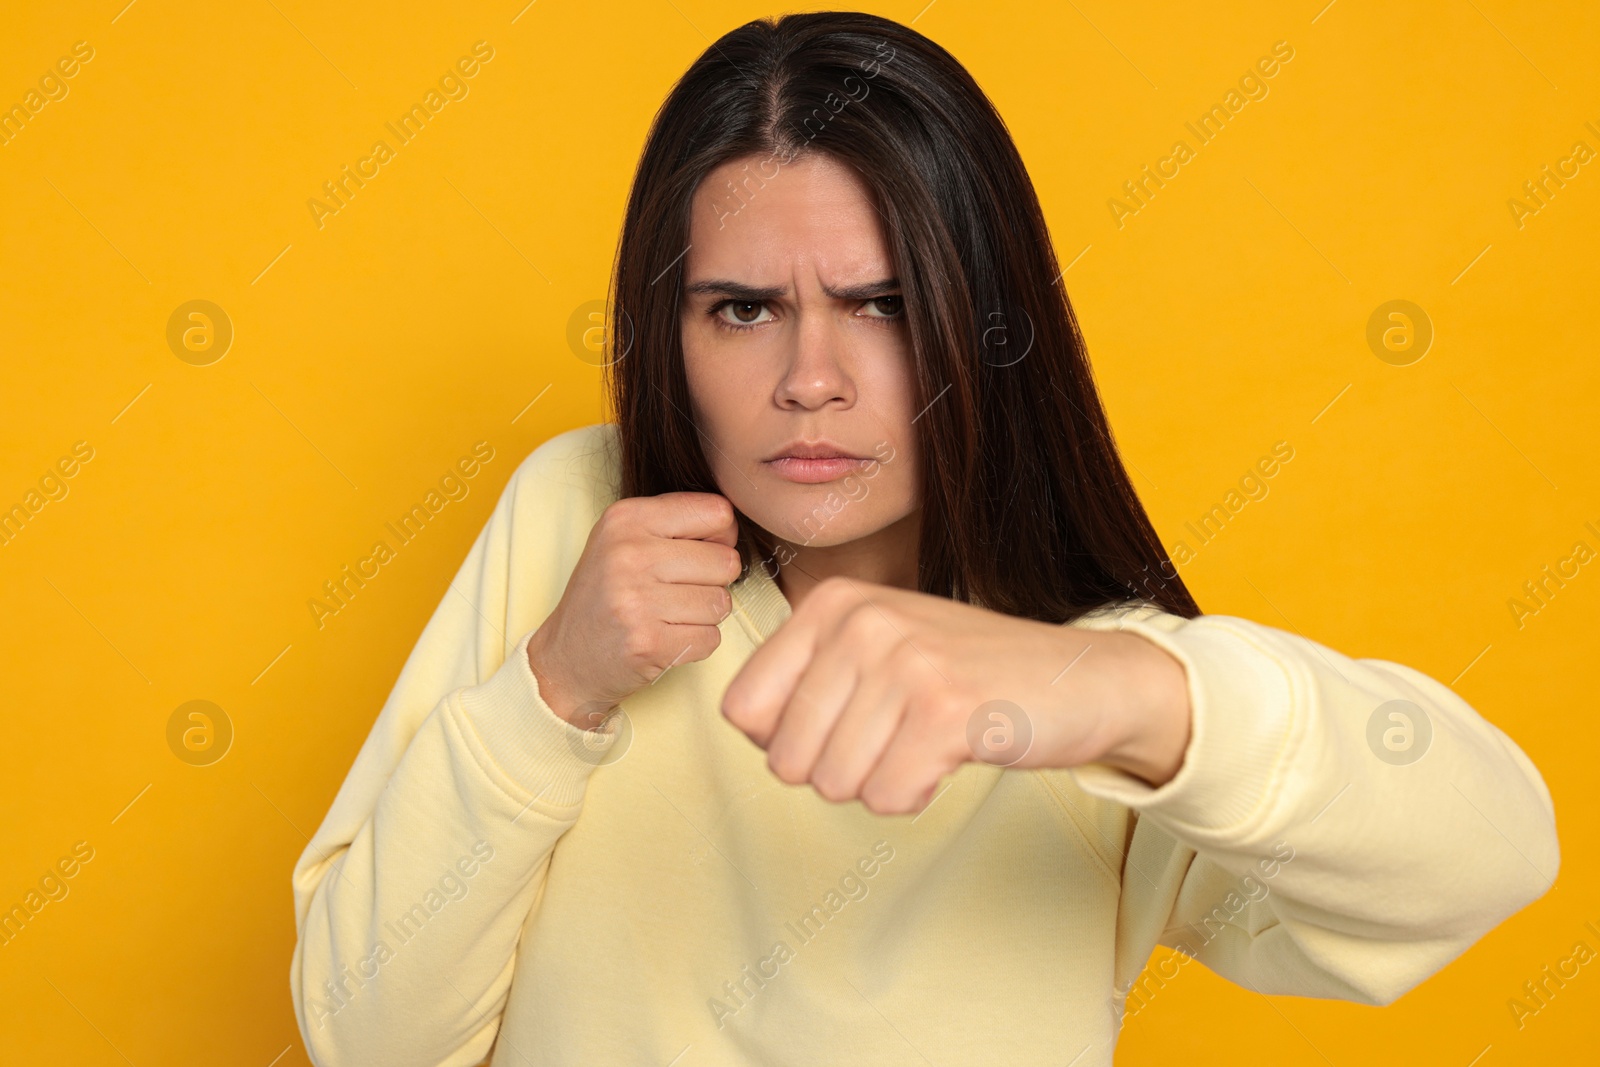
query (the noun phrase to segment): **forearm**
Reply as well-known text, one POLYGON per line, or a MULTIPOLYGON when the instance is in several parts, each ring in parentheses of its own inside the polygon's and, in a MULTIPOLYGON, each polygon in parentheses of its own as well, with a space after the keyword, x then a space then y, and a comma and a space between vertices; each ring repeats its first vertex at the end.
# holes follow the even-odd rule
POLYGON ((1089 762, 1119 770, 1157 788, 1179 773, 1191 736, 1191 709, 1187 676, 1182 663, 1153 641, 1135 632, 1102 632, 1089 635, 1074 627, 1050 627, 1046 656, 1039 668, 1047 678, 1057 662, 1071 662, 1046 689, 1050 698, 1029 714, 1040 719, 1032 724, 1041 749, 1028 765, 1066 770, 1089 762))
POLYGON ((1102 634, 1097 642, 1115 642, 1121 660, 1120 673, 1125 682, 1114 690, 1120 699, 1104 713, 1108 728, 1097 761, 1158 787, 1172 780, 1182 766, 1192 734, 1191 723, 1192 711, 1186 670, 1175 657, 1141 634, 1102 634))
POLYGON ((1211 615, 1175 627, 1170 619, 1144 636, 1170 646, 1188 674, 1193 730, 1177 774, 1158 788, 1102 761, 1074 767, 1073 776, 1087 792, 1126 804, 1198 853, 1172 918, 1176 924, 1201 922, 1228 888, 1281 845, 1295 856, 1272 880, 1265 915, 1223 954, 1206 960, 1229 977, 1282 991, 1349 988, 1371 1003, 1386 1003, 1442 966, 1503 919, 1546 892, 1555 877, 1559 855, 1549 796, 1535 767, 1519 749, 1448 687, 1398 663, 1348 657, 1304 638, 1240 619, 1211 615), (1404 758, 1389 758, 1370 739, 1373 720, 1398 707, 1431 736, 1404 758))

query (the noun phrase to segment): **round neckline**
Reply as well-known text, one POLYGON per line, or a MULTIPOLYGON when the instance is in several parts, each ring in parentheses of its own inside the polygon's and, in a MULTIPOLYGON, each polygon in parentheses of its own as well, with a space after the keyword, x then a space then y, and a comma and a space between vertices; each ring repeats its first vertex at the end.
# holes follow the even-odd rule
POLYGON ((747 631, 753 643, 760 644, 770 637, 792 614, 792 607, 773 577, 767 574, 764 567, 758 563, 745 576, 729 588, 734 605, 734 614, 747 631))

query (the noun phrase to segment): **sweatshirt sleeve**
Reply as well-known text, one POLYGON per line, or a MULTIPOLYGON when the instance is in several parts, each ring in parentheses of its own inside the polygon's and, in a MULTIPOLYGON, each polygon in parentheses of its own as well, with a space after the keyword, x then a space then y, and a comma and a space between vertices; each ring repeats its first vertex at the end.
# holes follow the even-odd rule
POLYGON ((495 1041, 524 924, 537 905, 555 843, 579 816, 589 776, 603 757, 606 735, 583 731, 558 718, 542 699, 526 655, 528 617, 540 623, 564 584, 568 568, 551 566, 587 531, 587 519, 560 513, 558 494, 533 471, 538 451, 518 468, 418 640, 324 820, 295 866, 293 880, 297 938, 290 969, 292 999, 307 1052, 319 1067, 478 1064, 495 1041))
POLYGON ((1192 712, 1191 738, 1178 774, 1160 788, 1098 763, 1071 772, 1082 790, 1130 807, 1137 825, 1130 836, 1119 919, 1119 995, 1157 942, 1176 949, 1236 983, 1256 991, 1388 1004, 1449 963, 1496 925, 1546 892, 1558 874, 1559 850, 1550 792, 1528 756, 1449 687, 1410 667, 1378 659, 1353 659, 1301 636, 1238 618, 1213 614, 1190 620, 1150 609, 1076 622, 1091 628, 1137 632, 1172 654, 1185 668, 1192 712))

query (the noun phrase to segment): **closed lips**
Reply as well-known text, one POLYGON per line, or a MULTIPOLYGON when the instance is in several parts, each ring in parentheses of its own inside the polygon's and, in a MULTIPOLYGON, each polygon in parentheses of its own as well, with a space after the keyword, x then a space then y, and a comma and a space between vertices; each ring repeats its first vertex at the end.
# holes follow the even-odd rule
POLYGON ((866 457, 850 452, 842 447, 825 442, 810 444, 798 443, 787 446, 780 452, 770 457, 766 462, 789 458, 796 459, 837 459, 864 460, 866 457))

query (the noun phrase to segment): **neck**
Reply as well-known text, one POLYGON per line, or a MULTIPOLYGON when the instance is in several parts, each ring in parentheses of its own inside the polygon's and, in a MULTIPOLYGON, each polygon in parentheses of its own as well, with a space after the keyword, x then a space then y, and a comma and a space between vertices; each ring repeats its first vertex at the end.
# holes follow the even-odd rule
POLYGON ((867 536, 833 546, 798 546, 791 561, 780 567, 776 582, 793 609, 797 608, 810 591, 827 578, 836 576, 913 590, 917 589, 917 565, 921 510, 917 508, 901 519, 867 536))

